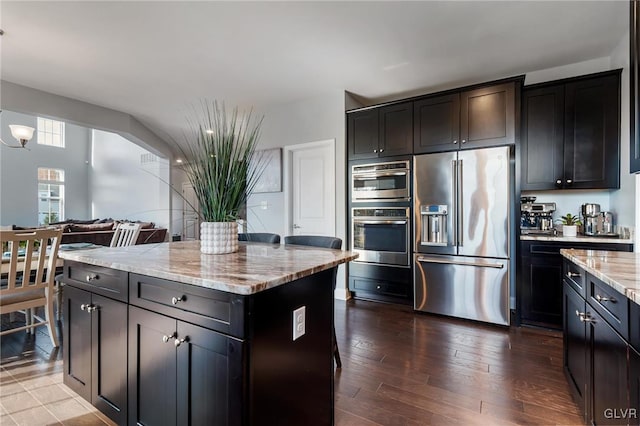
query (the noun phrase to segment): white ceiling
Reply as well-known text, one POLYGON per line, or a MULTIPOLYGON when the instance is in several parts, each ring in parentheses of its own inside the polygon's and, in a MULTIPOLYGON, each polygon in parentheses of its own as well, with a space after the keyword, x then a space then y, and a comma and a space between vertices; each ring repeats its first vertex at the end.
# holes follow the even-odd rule
POLYGON ((185 124, 184 109, 203 98, 224 100, 228 104, 261 108, 316 96, 332 90, 347 90, 365 98, 379 99, 423 89, 425 93, 437 87, 454 87, 460 83, 480 82, 610 55, 628 28, 627 1, 557 2, 457 2, 326 2, 114 2, 5 1, 0 2, 0 26, 5 32, 1 42, 1 79, 125 112, 135 116, 161 136, 165 131, 174 134, 185 124))

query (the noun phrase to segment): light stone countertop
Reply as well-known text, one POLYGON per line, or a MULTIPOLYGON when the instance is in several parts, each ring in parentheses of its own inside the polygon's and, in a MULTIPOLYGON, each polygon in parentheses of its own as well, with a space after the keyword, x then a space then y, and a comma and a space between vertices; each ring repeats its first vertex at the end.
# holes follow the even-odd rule
POLYGON ((252 294, 290 282, 356 259, 358 255, 352 252, 314 247, 240 242, 238 252, 230 254, 216 255, 200 253, 200 241, 185 241, 138 245, 127 247, 113 248, 107 247, 87 250, 59 251, 60 258, 184 283, 242 295, 252 294))
POLYGON ((640 304, 640 253, 596 250, 570 249, 561 249, 559 253, 566 258, 626 296, 637 304, 640 304))
POLYGON ((543 241, 566 242, 595 243, 601 243, 634 244, 634 240, 630 238, 597 237, 579 235, 575 237, 565 237, 560 233, 557 235, 525 234, 520 236, 520 241, 543 241))

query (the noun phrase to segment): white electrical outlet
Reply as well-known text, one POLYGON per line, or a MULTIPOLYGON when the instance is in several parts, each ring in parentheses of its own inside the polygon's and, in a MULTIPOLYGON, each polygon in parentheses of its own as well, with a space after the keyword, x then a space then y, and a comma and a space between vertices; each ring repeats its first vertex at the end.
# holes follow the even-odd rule
POLYGON ((303 306, 293 311, 293 341, 294 341, 304 335, 306 330, 305 316, 306 308, 307 307, 303 306))

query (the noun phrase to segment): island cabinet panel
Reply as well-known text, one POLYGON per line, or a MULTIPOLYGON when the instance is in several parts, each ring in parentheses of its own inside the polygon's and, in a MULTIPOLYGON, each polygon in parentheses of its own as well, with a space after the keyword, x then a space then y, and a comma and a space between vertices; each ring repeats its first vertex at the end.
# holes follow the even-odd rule
POLYGON ((130 409, 129 424, 160 425, 238 425, 243 424, 242 401, 242 370, 243 360, 243 342, 220 333, 131 306, 130 311, 130 361, 129 365, 130 409), (163 405, 158 401, 167 401, 163 405))
POLYGON ((69 285, 65 289, 64 366, 63 382, 118 424, 125 424, 127 416, 127 304, 82 290, 69 285))
POLYGON ((629 417, 630 425, 636 425, 640 424, 640 353, 630 346, 629 351, 629 388, 630 408, 629 417))
POLYGON ((575 400, 577 403, 583 416, 586 416, 587 390, 589 383, 588 379, 587 362, 588 349, 586 335, 586 327, 583 317, 586 307, 585 301, 566 280, 563 286, 563 315, 564 331, 563 340, 564 359, 563 363, 564 367, 564 372, 575 400))

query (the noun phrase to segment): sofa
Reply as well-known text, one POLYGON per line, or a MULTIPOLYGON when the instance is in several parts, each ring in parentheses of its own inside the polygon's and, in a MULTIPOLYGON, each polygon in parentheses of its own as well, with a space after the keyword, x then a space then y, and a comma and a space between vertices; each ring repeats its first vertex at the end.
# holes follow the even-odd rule
MULTIPOLYGON (((91 243, 104 246, 109 246, 118 224, 124 222, 135 222, 141 224, 141 229, 136 244, 143 244, 164 242, 167 234, 167 229, 156 227, 153 222, 147 222, 124 220, 115 220, 110 218, 106 219, 76 220, 72 219, 59 222, 50 223, 49 226, 59 226, 63 227, 63 231, 61 244, 76 243, 91 243)), ((27 229, 13 225, 13 229, 27 229)))

